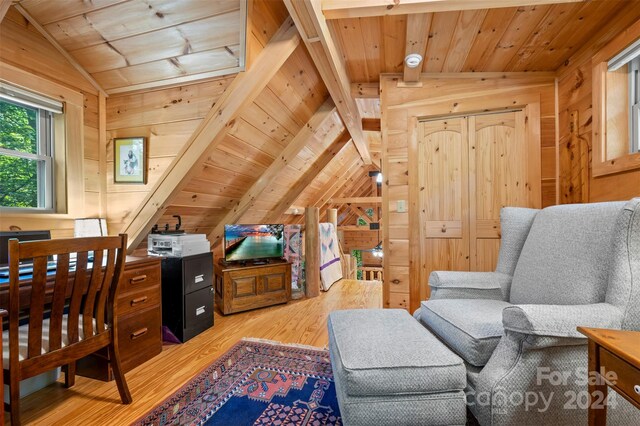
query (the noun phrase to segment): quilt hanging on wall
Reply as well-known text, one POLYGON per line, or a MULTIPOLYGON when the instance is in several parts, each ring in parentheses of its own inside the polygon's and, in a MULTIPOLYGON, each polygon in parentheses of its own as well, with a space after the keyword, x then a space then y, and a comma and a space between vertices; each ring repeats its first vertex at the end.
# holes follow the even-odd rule
POLYGON ((287 261, 292 263, 292 291, 302 291, 301 275, 302 247, 301 225, 285 225, 284 234, 284 256, 287 261))
POLYGON ((322 289, 326 292, 331 286, 331 285, 342 278, 342 269, 340 257, 340 249, 336 231, 332 223, 319 223, 319 238, 321 247, 320 252, 320 274, 322 289))

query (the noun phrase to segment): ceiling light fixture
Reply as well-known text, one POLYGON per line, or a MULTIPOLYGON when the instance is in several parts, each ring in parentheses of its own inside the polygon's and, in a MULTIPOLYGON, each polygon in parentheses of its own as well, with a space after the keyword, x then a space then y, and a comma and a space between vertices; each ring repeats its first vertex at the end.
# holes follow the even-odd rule
POLYGON ((419 54, 414 53, 407 55, 404 61, 407 67, 410 68, 415 68, 419 66, 423 59, 421 55, 419 54))

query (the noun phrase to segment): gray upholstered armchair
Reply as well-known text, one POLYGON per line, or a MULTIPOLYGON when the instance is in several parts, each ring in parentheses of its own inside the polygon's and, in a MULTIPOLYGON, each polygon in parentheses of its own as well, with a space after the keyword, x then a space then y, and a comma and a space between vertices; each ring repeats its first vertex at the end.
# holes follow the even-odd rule
MULTIPOLYGON (((467 398, 469 407, 482 425, 565 424, 587 424, 587 351, 586 338, 576 331, 577 326, 640 330, 640 198, 627 202, 619 202, 556 206, 543 209, 504 208, 501 213, 502 240, 496 272, 433 272, 430 277, 431 299, 424 302, 414 316, 465 360, 467 368, 467 398)), ((607 414, 611 424, 640 424, 640 411, 610 391, 612 401, 607 414)))

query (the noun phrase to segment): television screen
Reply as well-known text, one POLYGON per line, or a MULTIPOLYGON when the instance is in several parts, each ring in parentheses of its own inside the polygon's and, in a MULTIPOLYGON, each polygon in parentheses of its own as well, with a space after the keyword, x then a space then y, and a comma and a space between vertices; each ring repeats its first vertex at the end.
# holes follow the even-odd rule
POLYGON ((283 239, 284 225, 280 224, 258 225, 250 225, 239 224, 235 225, 225 225, 224 242, 226 261, 239 261, 244 260, 283 257, 284 253, 284 244, 283 239))

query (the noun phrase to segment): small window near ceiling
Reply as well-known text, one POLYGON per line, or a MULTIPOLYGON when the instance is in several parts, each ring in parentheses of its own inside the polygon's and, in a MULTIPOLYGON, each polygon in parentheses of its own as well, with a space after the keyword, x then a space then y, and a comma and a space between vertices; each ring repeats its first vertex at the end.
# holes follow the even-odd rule
POLYGON ((4 210, 25 210, 52 211, 54 206, 54 114, 62 114, 62 103, 19 88, 0 83, 0 208, 4 210))

